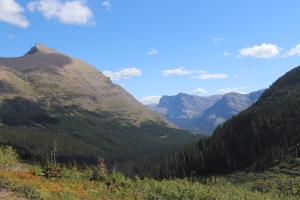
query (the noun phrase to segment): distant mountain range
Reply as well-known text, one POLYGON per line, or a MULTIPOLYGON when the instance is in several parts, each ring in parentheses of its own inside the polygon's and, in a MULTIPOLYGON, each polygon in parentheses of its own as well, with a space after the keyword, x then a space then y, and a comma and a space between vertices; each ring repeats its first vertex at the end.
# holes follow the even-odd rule
MULTIPOLYGON (((228 120, 220 127, 216 129, 211 137, 202 137, 197 144, 189 146, 183 150, 170 155, 157 166, 153 172, 158 178, 173 177, 185 177, 191 174, 197 176, 213 174, 213 175, 245 170, 252 173, 254 171, 262 171, 266 169, 270 169, 276 173, 281 171, 281 166, 290 166, 286 173, 295 175, 299 173, 298 168, 294 171, 290 170, 297 165, 299 159, 300 145, 300 66, 288 72, 273 83, 261 96, 257 102, 244 111, 228 120)), ((256 95, 248 95, 257 100, 256 95)))
POLYGON ((180 93, 174 96, 163 96, 160 100, 159 104, 155 104, 147 105, 148 108, 156 112, 165 117, 180 128, 190 130, 196 133, 208 134, 212 133, 215 127, 223 123, 228 119, 249 107, 250 106, 257 101, 264 91, 263 89, 259 91, 253 92, 248 94, 230 93, 223 95, 217 95, 205 97, 180 93))
POLYGON ((195 141, 196 137, 186 131, 175 129, 173 125, 156 113, 148 109, 120 86, 115 84, 101 72, 94 67, 78 59, 73 58, 41 44, 36 44, 23 56, 11 58, 0 58, 0 145, 12 145, 19 151, 23 158, 34 159, 45 159, 50 151, 53 141, 57 142, 59 159, 66 162, 75 160, 85 163, 96 162, 98 156, 104 157, 108 164, 117 163, 119 167, 126 162, 135 162, 139 156, 144 157, 155 152, 166 151, 195 141))

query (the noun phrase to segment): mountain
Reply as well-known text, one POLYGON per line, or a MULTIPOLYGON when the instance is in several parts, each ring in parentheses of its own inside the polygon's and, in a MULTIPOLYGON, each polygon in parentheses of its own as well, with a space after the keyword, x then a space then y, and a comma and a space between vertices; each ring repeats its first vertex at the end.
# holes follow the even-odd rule
MULTIPOLYGON (((276 81, 270 88, 265 91, 257 102, 249 108, 228 120, 221 126, 216 129, 211 137, 201 139, 197 144, 193 145, 178 153, 168 157, 168 160, 162 161, 161 166, 155 169, 164 169, 163 172, 159 170, 160 177, 179 176, 187 176, 193 174, 201 175, 206 174, 226 173, 245 169, 262 170, 278 164, 285 161, 292 165, 296 163, 300 156, 300 136, 299 132, 300 128, 300 66, 287 73, 276 81)), ((258 95, 249 95, 254 99, 258 95)))
POLYGON ((179 95, 171 96, 163 96, 160 101, 158 105, 159 108, 165 108, 167 116, 174 119, 179 118, 193 118, 199 116, 201 116, 205 110, 214 104, 220 97, 221 96, 202 97, 194 95, 189 95, 182 93, 177 94, 179 95))
POLYGON ((50 151, 53 140, 58 142, 60 160, 76 160, 80 162, 94 162, 100 156, 111 162, 123 162, 127 159, 133 159, 133 155, 151 154, 161 150, 165 151, 176 146, 193 142, 196 138, 192 134, 176 129, 162 117, 146 108, 131 95, 118 85, 112 83, 109 78, 92 66, 78 59, 72 58, 40 44, 36 44, 24 56, 12 58, 0 58, 0 143, 11 145, 18 149, 24 158, 33 159, 40 159, 50 151), (167 139, 161 139, 167 136, 167 139))
POLYGON ((2 97, 11 96, 9 97, 21 95, 29 97, 33 99, 42 99, 47 102, 54 102, 61 105, 77 105, 84 109, 92 111, 100 110, 117 113, 134 123, 138 123, 149 120, 162 123, 166 121, 162 118, 147 109, 120 86, 112 83, 108 78, 92 66, 81 61, 59 53, 40 44, 37 44, 28 51, 24 56, 16 58, 0 58, 1 74, 1 80, 5 82, 1 84, 12 89, 1 93, 2 97))
POLYGON ((261 90, 247 94, 231 93, 223 95, 222 98, 217 101, 214 105, 210 107, 198 118, 194 119, 194 124, 200 126, 198 127, 202 127, 202 131, 209 132, 213 132, 213 131, 218 125, 222 124, 227 120, 236 115, 242 111, 246 109, 256 102, 260 97, 263 94, 264 90, 261 90))
POLYGON ((150 109, 160 114, 179 127, 185 129, 190 130, 194 132, 207 134, 212 133, 215 128, 219 125, 223 123, 228 119, 249 107, 258 100, 264 90, 259 91, 248 94, 231 93, 223 95, 217 95, 205 97, 198 96, 194 95, 190 95, 182 93, 174 96, 163 96, 160 101, 157 105, 152 105, 146 106, 150 109))

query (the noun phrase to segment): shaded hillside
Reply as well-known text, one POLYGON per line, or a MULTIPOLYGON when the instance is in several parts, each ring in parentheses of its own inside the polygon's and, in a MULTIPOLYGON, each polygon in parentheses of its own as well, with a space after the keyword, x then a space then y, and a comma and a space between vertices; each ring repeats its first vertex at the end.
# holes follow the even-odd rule
POLYGON ((145 157, 163 151, 169 151, 182 145, 194 142, 198 138, 187 132, 172 128, 171 124, 157 114, 147 109, 121 87, 112 83, 109 79, 93 67, 81 61, 59 53, 40 44, 39 43, 23 56, 15 58, 0 58, 0 143, 11 145, 17 149, 23 158, 34 160, 46 160, 54 140, 58 143, 58 160, 65 162, 71 162, 75 160, 79 163, 95 163, 98 157, 104 157, 109 166, 116 164, 120 168, 126 163, 134 163, 140 157, 145 157))
POLYGON ((252 165, 257 169, 262 169, 271 165, 284 158, 288 155, 297 153, 297 149, 300 142, 300 135, 298 131, 300 127, 300 66, 286 74, 274 83, 262 96, 256 104, 227 122, 215 131, 210 143, 209 147, 207 163, 207 169, 216 162, 220 164, 222 163, 222 167, 215 165, 212 169, 216 171, 229 171, 246 168, 252 165), (215 155, 214 159, 209 155, 215 155))
POLYGON ((225 173, 248 168, 259 170, 267 168, 289 157, 299 157, 300 139, 300 67, 297 67, 286 74, 278 80, 265 92, 257 103, 226 122, 222 126, 217 128, 211 138, 202 138, 199 143, 175 154, 168 160, 161 163, 154 170, 157 177, 182 176, 187 176, 195 174, 201 175, 215 173, 225 173), (163 169, 159 174, 156 172, 163 169))

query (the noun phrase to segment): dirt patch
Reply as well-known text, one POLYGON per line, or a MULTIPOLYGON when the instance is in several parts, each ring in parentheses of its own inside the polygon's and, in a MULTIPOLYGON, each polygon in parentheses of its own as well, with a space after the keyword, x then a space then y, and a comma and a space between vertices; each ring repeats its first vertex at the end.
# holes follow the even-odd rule
POLYGON ((19 197, 21 196, 15 193, 2 188, 0 188, 0 200, 27 200, 27 199, 23 197, 19 197))

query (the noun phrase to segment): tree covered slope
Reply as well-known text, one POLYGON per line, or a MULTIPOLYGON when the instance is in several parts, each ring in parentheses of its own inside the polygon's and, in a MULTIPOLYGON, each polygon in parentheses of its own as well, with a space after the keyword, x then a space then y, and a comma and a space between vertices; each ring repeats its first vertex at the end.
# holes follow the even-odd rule
POLYGON ((257 103, 226 122, 215 130, 211 138, 202 138, 198 144, 193 145, 184 150, 174 154, 171 159, 164 161, 157 166, 153 170, 158 177, 181 176, 186 176, 194 174, 198 174, 225 173, 250 168, 260 170, 271 166, 289 157, 299 157, 300 139, 300 67, 297 67, 286 74, 275 82, 262 96, 257 103), (159 169, 166 169, 158 173, 159 169))
POLYGON ((157 114, 147 109, 132 96, 119 86, 114 84, 98 70, 80 60, 72 58, 37 43, 28 53, 23 56, 14 58, 0 58, 0 144, 13 145, 24 158, 38 160, 46 160, 52 146, 53 141, 57 141, 58 149, 58 159, 65 162, 92 163, 96 161, 98 157, 103 157, 110 166, 116 164, 121 168, 124 163, 136 163, 139 157, 144 158, 155 153, 169 151, 181 145, 193 143, 197 137, 185 131, 174 129, 173 125, 157 114))

